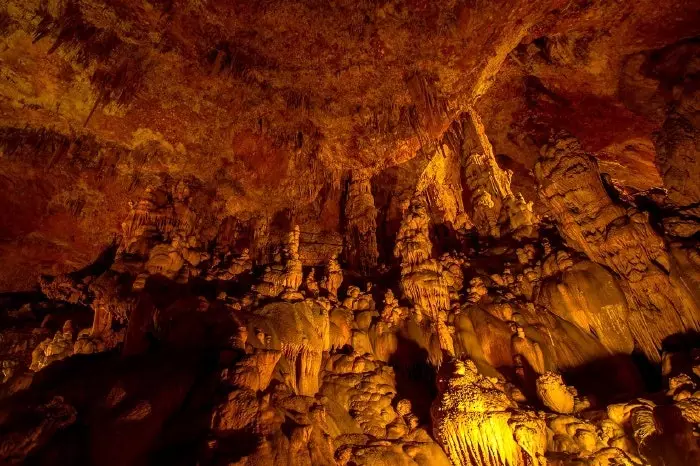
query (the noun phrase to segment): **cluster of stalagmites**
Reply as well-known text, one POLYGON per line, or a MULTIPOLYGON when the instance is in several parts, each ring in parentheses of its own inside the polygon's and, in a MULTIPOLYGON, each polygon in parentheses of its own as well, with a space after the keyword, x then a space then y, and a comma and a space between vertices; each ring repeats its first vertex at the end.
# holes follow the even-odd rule
POLYGON ((668 392, 653 395, 654 400, 639 398, 628 402, 599 407, 579 398, 574 388, 565 385, 560 375, 547 372, 537 379, 537 396, 545 410, 538 410, 518 399, 517 391, 502 379, 482 376, 471 360, 456 361, 449 367, 439 385, 439 393, 432 407, 433 427, 436 439, 442 444, 454 465, 573 464, 607 465, 681 464, 685 461, 696 461, 700 456, 695 433, 698 427, 698 399, 700 392, 696 391, 697 375, 691 376, 684 373, 667 379, 668 392), (664 449, 678 449, 672 453, 664 449))
MULTIPOLYGON (((193 355, 203 347, 218 352, 215 406, 208 411, 200 463, 249 465, 360 464, 478 465, 489 466, 562 464, 621 465, 661 464, 698 459, 694 431, 700 421, 700 361, 677 365, 688 354, 661 353, 666 338, 700 329, 696 289, 700 267, 697 251, 686 243, 668 242, 633 203, 612 197, 593 160, 572 137, 561 134, 544 147, 535 171, 538 190, 552 217, 539 222, 530 203, 511 191, 509 172, 499 169, 477 114, 468 111, 455 129, 474 231, 459 251, 444 251, 432 240, 435 214, 422 187, 410 196, 393 243, 395 261, 378 270, 377 214, 369 175, 353 173, 345 201, 345 249, 342 256, 328 255, 324 268, 303 263, 299 226, 291 225, 276 244, 264 248, 254 241, 242 248, 201 241, 200 222, 190 202, 187 183, 147 189, 126 218, 114 260, 101 272, 41 278, 40 288, 48 300, 92 312, 92 325, 79 329, 74 320, 51 315, 33 335, 26 356, 2 361, 3 397, 31 387, 32 375, 78 355, 98 353, 140 357, 157 348, 193 355), (608 383, 616 390, 637 394, 640 388, 630 356, 636 349, 662 366, 668 391, 607 406, 598 400, 595 388, 608 383), (567 380, 569 372, 603 361, 608 380, 594 381, 579 392, 567 380), (437 372, 437 394, 428 413, 412 389, 433 383, 419 368, 437 372), (371 283, 366 272, 376 272, 371 283)), ((29 426, 27 441, 13 434, 0 440, 0 458, 21 459, 47 444, 56 431, 76 423, 76 408, 58 396, 31 406, 31 413, 59 413, 29 426)), ((97 406, 119 422, 147 422, 168 411, 154 398, 132 399, 117 380, 97 406)), ((22 412, 0 416, 1 427, 9 432, 22 412)), ((18 319, 37 312, 29 306, 10 314, 18 319)), ((24 354, 20 343, 7 343, 17 355, 24 354)))

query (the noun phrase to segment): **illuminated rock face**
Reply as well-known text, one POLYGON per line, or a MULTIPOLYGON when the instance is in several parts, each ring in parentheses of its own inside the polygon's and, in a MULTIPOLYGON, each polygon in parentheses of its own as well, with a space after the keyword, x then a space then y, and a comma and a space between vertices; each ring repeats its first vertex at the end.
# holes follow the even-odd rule
POLYGON ((585 153, 574 138, 562 136, 543 149, 536 170, 540 193, 549 206, 558 224, 560 233, 571 246, 586 254, 590 259, 610 268, 617 276, 630 306, 629 327, 639 346, 651 360, 659 361, 658 351, 664 338, 674 334, 698 329, 698 305, 682 280, 678 277, 662 239, 651 227, 647 214, 615 204, 606 191, 600 178, 595 160, 585 153))
POLYGON ((431 411, 436 439, 442 444, 454 465, 489 465, 545 464, 546 437, 544 420, 534 415, 515 411, 517 404, 491 380, 480 375, 474 363, 469 360, 465 362, 458 361, 454 368, 454 373, 445 380, 431 411))
POLYGON ((569 414, 573 412, 575 403, 574 394, 564 383, 560 375, 548 372, 537 378, 537 389, 538 395, 543 404, 554 412, 562 414, 569 414))
POLYGON ((447 138, 460 153, 465 190, 469 200, 471 219, 480 235, 497 237, 510 232, 519 235, 532 235, 533 226, 537 221, 532 202, 527 202, 520 193, 514 194, 511 189, 512 172, 500 168, 480 117, 474 109, 470 108, 468 112, 464 113, 453 125, 447 134, 447 138))
POLYGON ((700 225, 698 75, 700 5, 693 0, 616 2, 401 0, 366 1, 268 0, 264 1, 104 0, 6 1, 0 5, 0 463, 54 465, 197 464, 203 466, 403 466, 700 465, 700 343, 700 225))
POLYGON ((482 123, 475 111, 471 110, 462 121, 464 135, 463 150, 463 160, 466 184, 471 192, 472 218, 480 234, 484 236, 498 236, 500 232, 498 221, 504 208, 504 201, 513 195, 510 187, 512 174, 500 169, 496 162, 492 147, 487 137, 482 123))
MULTIPOLYGON (((648 217, 631 205, 623 207, 597 173, 596 166, 572 138, 545 147, 536 171, 542 198, 557 223, 537 222, 517 198, 505 197, 497 220, 492 211, 473 212, 475 223, 495 220, 492 229, 470 231, 432 197, 446 177, 430 177, 430 189, 421 187, 428 170, 424 170, 401 215, 395 237, 382 239, 379 224, 364 229, 379 212, 370 202, 373 181, 364 177, 355 188, 353 212, 365 212, 352 222, 367 238, 349 249, 359 263, 332 254, 322 263, 305 264, 301 228, 285 221, 273 235, 254 233, 257 253, 217 236, 205 247, 184 185, 151 191, 139 209, 150 214, 129 213, 112 258, 84 272, 39 278, 44 300, 7 313, 16 330, 3 331, 2 396, 30 395, 29 408, 14 406, 2 425, 11 435, 0 453, 25 458, 57 442, 57 433, 73 424, 73 413, 98 416, 91 426, 107 438, 123 422, 139 423, 150 432, 160 432, 178 409, 208 422, 198 428, 198 459, 215 464, 290 464, 544 465, 559 454, 586 464, 692 461, 700 457, 691 434, 700 419, 696 390, 700 368, 691 353, 689 367, 674 365, 680 354, 667 354, 662 361, 669 390, 649 400, 607 406, 596 397, 613 397, 618 389, 631 395, 640 392, 639 374, 629 355, 638 348, 654 361, 672 333, 692 329, 698 312, 684 278, 693 279, 691 262, 676 264, 648 217), (59 409, 66 422, 21 424, 22 413, 50 411, 40 397, 46 389, 41 380, 76 364, 78 377, 107 378, 95 399, 83 400, 72 383, 50 380, 68 407, 59 409), (161 400, 142 390, 141 373, 184 357, 161 382, 180 387, 161 400), (568 375, 603 363, 593 382, 578 392, 568 375), (393 241, 394 262, 372 266, 382 241, 393 241), (107 358, 105 370, 79 368, 97 357, 107 358), (521 218, 503 213, 514 198, 521 218), (611 374, 603 386, 595 380, 601 373, 611 374), (128 360, 145 364, 131 371, 128 360), (437 375, 437 396, 429 392, 437 375)), ((132 458, 153 448, 154 439, 136 432, 116 458, 132 458)), ((489 181, 475 180, 476 190, 506 177, 491 156, 489 181)), ((691 258, 686 242, 681 257, 691 258)))

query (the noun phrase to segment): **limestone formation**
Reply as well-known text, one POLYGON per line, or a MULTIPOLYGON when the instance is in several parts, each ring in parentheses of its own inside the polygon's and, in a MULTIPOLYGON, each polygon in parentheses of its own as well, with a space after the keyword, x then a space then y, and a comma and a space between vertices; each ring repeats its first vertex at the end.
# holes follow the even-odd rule
POLYGON ((612 201, 602 184, 595 161, 583 151, 578 141, 572 137, 562 136, 555 139, 553 144, 543 148, 536 170, 540 193, 552 210, 561 234, 571 246, 586 254, 593 261, 610 268, 617 275, 630 307, 629 328, 640 347, 651 360, 659 361, 658 351, 664 338, 675 333, 698 329, 698 308, 690 292, 672 269, 671 260, 662 240, 649 224, 648 216, 630 207, 626 209, 612 201))
POLYGON ((700 4, 696 1, 431 0, 334 1, 6 0, 0 3, 0 464, 72 465, 331 466, 655 466, 700 464, 700 220, 699 149, 700 4))
POLYGON ((303 277, 302 265, 299 259, 299 245, 300 231, 297 225, 288 233, 283 252, 283 263, 279 263, 267 268, 262 278, 262 283, 256 286, 256 291, 264 296, 272 297, 276 297, 286 290, 296 292, 301 285, 303 277))
POLYGON ((42 293, 50 299, 63 301, 74 304, 85 300, 85 283, 77 283, 74 279, 67 275, 60 275, 55 277, 39 277, 39 283, 42 293))
POLYGON ((314 297, 318 296, 320 291, 319 286, 315 279, 315 272, 313 268, 307 275, 304 280, 304 286, 308 294, 314 297))
POLYGON ((343 273, 336 256, 335 256, 330 259, 326 265, 325 274, 321 286, 326 292, 331 299, 337 299, 337 293, 339 288, 343 281, 343 273))
POLYGON ((429 220, 425 208, 420 200, 414 200, 404 218, 398 233, 394 253, 401 261, 401 284, 404 294, 418 307, 426 310, 437 335, 440 349, 450 355, 454 355, 454 347, 452 339, 441 313, 449 309, 450 303, 448 284, 444 276, 444 272, 441 262, 431 257, 432 245, 428 234, 429 220))
POLYGON ((546 372, 539 377, 536 383, 538 396, 543 404, 554 412, 562 414, 569 414, 574 411, 575 401, 574 394, 570 388, 565 385, 561 376, 552 372, 546 372))
POLYGON ((496 161, 492 147, 481 119, 475 110, 472 108, 464 114, 456 125, 461 143, 462 164, 464 168, 465 189, 469 194, 472 220, 481 236, 499 236, 503 232, 512 231, 527 235, 531 234, 536 220, 532 210, 532 203, 527 203, 519 193, 515 197, 511 189, 511 172, 501 169, 496 161))
POLYGON ((297 393, 307 396, 312 396, 317 393, 319 385, 319 376, 323 354, 330 349, 330 324, 328 310, 318 305, 306 301, 297 303, 274 303, 255 311, 253 322, 258 322, 258 333, 266 334, 271 337, 269 345, 263 336, 259 338, 254 347, 261 348, 279 349, 287 363, 288 382, 297 393))
POLYGON ((208 280, 212 280, 216 279, 221 280, 232 280, 250 271, 253 265, 248 248, 244 248, 240 255, 236 257, 232 257, 230 254, 226 254, 222 261, 217 260, 211 265, 206 277, 208 280))
POLYGON ((529 339, 525 335, 524 330, 520 325, 515 324, 516 331, 511 338, 511 350, 514 355, 519 355, 528 363, 530 368, 537 374, 543 374, 545 371, 545 364, 543 351, 538 343, 529 339))
POLYGON ((53 338, 44 340, 36 347, 32 353, 32 362, 29 368, 34 371, 39 371, 54 362, 67 358, 73 354, 74 339, 72 323, 69 320, 64 323, 62 330, 56 332, 53 338))
POLYGON ((348 183, 344 214, 345 218, 344 232, 345 254, 348 265, 353 268, 366 271, 376 267, 378 256, 376 233, 376 218, 377 214, 371 190, 370 177, 366 174, 354 171, 348 183))
POLYGON ((546 464, 544 453, 546 449, 546 438, 544 420, 512 411, 517 405, 489 379, 481 375, 471 360, 465 362, 457 361, 454 367, 454 372, 444 381, 431 411, 436 439, 442 444, 454 465, 493 465, 546 464))

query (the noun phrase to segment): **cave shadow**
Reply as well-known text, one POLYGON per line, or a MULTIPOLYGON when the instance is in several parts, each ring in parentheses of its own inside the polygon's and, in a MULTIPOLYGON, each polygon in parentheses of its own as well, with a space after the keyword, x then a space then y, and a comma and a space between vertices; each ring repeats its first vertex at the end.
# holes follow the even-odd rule
POLYGON ((436 369, 428 360, 428 353, 426 349, 422 348, 415 342, 399 334, 397 350, 393 353, 388 362, 395 372, 396 380, 397 400, 408 399, 411 403, 412 411, 419 419, 421 424, 431 425, 430 409, 433 401, 437 395, 436 376, 436 369))
POLYGON ((562 370, 562 374, 567 384, 575 386, 580 395, 592 397, 599 403, 606 404, 635 397, 647 392, 654 391, 654 385, 658 379, 658 370, 641 352, 632 355, 624 354, 616 354, 594 360, 582 365, 562 370))
POLYGON ((562 374, 567 384, 575 386, 580 395, 592 397, 598 404, 609 404, 632 398, 647 393, 653 393, 661 390, 661 370, 659 365, 652 362, 641 352, 636 350, 631 354, 616 354, 594 360, 582 365, 561 370, 562 374))
MULTIPOLYGON (((588 362, 582 365, 561 370, 562 375, 568 385, 573 385, 581 395, 591 396, 599 404, 609 404, 627 400, 644 394, 652 395, 665 388, 661 365, 652 361, 636 348, 631 354, 615 354, 588 362)), ((682 373, 692 374, 693 360, 700 357, 700 332, 693 331, 669 335, 662 342, 661 352, 669 353, 671 372, 665 375, 668 377, 682 373)))
POLYGON ((662 340, 662 350, 670 352, 687 352, 700 347, 700 332, 696 331, 690 331, 692 332, 679 333, 668 336, 662 340))
POLYGON ((694 433, 694 426, 684 417, 680 407, 673 405, 661 405, 653 408, 656 431, 640 445, 640 452, 650 465, 655 466, 700 464, 700 449, 694 433))
MULTIPOLYGON (((78 355, 53 363, 34 375, 33 383, 29 388, 0 401, 0 408, 9 413, 2 425, 11 431, 39 424, 37 407, 43 406, 55 396, 59 396, 75 409, 76 421, 58 432, 28 457, 25 464, 58 465, 73 465, 94 464, 102 446, 115 442, 122 447, 111 448, 111 455, 97 464, 134 464, 123 460, 127 458, 138 459, 137 464, 194 464, 209 431, 212 408, 226 396, 221 390, 218 378, 218 352, 209 350, 194 353, 187 351, 154 351, 125 359, 115 352, 78 355), (123 428, 115 419, 140 400, 148 400, 155 411, 165 414, 162 424, 150 420, 150 416, 134 423, 133 427, 123 428), (109 409, 105 404, 116 388, 125 396, 109 409), (166 399, 164 408, 158 408, 159 399, 166 399), (140 431, 148 436, 142 439, 140 431)), ((237 436, 233 446, 244 449, 253 448, 247 437, 237 436)))
POLYGON ((451 224, 439 223, 433 223, 430 228, 429 235, 433 245, 433 250, 438 257, 445 253, 450 253, 453 251, 462 251, 463 247, 463 243, 456 230, 452 226, 451 224))
POLYGON ((69 275, 76 280, 81 280, 87 277, 92 276, 96 277, 102 274, 111 268, 115 260, 118 246, 117 242, 113 241, 110 245, 105 248, 92 263, 87 265, 83 268, 70 273, 69 275))
POLYGON ((681 333, 668 336, 662 342, 662 348, 667 352, 665 369, 670 370, 665 376, 672 377, 684 373, 692 377, 693 375, 693 366, 697 365, 700 354, 700 332, 696 331, 681 333))

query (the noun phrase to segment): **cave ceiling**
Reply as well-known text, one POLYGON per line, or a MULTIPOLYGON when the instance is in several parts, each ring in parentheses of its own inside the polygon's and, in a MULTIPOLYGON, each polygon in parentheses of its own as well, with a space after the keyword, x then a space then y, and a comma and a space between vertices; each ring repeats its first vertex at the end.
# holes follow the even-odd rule
POLYGON ((663 49, 687 41, 686 48, 697 48, 692 39, 700 30, 698 2, 681 0, 664 2, 560 1, 178 1, 9 0, 0 7, 0 141, 3 184, 0 255, 11 263, 27 262, 26 276, 2 278, 3 287, 26 286, 38 272, 58 272, 84 265, 112 240, 132 201, 148 186, 185 178, 205 189, 212 217, 269 215, 288 210, 324 230, 338 229, 338 208, 328 205, 350 170, 365 170, 374 174, 409 161, 422 151, 435 150, 452 120, 472 105, 479 111, 500 161, 515 172, 513 181, 528 199, 535 200, 531 170, 546 132, 562 128, 578 136, 587 150, 596 151, 608 172, 640 190, 660 185, 651 138, 664 119, 663 109, 673 91, 678 73, 669 70, 685 56, 675 48, 664 58, 663 49))

